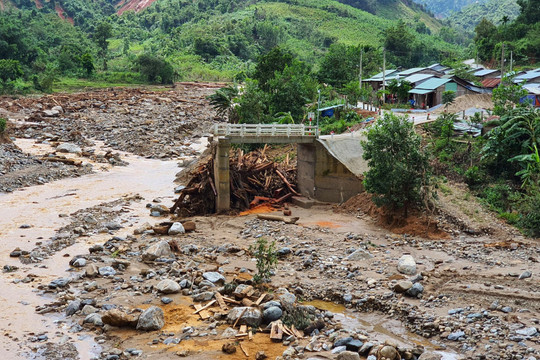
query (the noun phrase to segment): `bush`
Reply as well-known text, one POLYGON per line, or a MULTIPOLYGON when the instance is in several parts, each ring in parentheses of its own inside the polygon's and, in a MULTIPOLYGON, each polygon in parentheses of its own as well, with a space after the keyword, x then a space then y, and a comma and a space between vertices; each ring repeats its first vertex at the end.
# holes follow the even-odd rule
POLYGON ((174 70, 171 64, 170 64, 165 60, 159 57, 149 54, 144 53, 140 55, 135 61, 141 74, 148 82, 153 83, 169 84, 173 83, 174 74, 174 70))
POLYGON ((266 239, 261 237, 257 240, 255 244, 250 246, 249 250, 252 252, 256 259, 257 274, 252 278, 256 283, 269 282, 272 272, 275 267, 277 263, 277 254, 275 242, 269 244, 266 239))
POLYGON ((533 237, 540 237, 540 192, 536 191, 533 195, 527 195, 521 203, 519 207, 519 211, 521 215, 517 223, 518 227, 522 229, 526 235, 533 237))
POLYGON ((472 166, 467 170, 466 170, 464 174, 466 183, 470 186, 474 186, 482 184, 484 182, 486 175, 482 170, 477 167, 479 166, 472 166))
POLYGON ((511 202, 510 200, 513 194, 512 189, 509 185, 505 184, 497 184, 491 187, 487 187, 480 195, 491 209, 500 213, 507 212, 511 206, 511 202))
POLYGON ((0 134, 3 134, 5 132, 7 124, 7 119, 4 118, 0 118, 0 134))

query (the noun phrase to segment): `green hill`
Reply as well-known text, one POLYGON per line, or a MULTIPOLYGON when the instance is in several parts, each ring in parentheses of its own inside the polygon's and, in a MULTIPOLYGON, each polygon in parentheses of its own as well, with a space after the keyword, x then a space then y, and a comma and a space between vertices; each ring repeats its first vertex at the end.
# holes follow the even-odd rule
POLYGON ((463 8, 471 4, 478 3, 483 3, 488 0, 413 0, 417 3, 425 6, 427 10, 434 14, 437 18, 444 18, 448 16, 453 12, 459 11, 463 8))
POLYGON ((467 6, 462 9, 459 12, 453 13, 447 19, 454 28, 461 29, 465 29, 466 31, 473 32, 477 24, 484 18, 498 25, 502 23, 504 18, 508 23, 516 19, 520 12, 520 8, 516 0, 490 0, 484 3, 475 3, 467 6))
MULTIPOLYGON (((97 70, 103 70, 101 59, 108 59, 108 72, 98 71, 98 75, 108 78, 131 80, 133 72, 139 69, 135 58, 144 53, 160 57, 170 62, 181 80, 228 80, 240 73, 250 73, 258 57, 276 46, 281 46, 315 68, 332 44, 361 45, 380 53, 388 29, 403 21, 408 34, 407 41, 419 45, 408 49, 422 49, 413 61, 416 66, 440 61, 450 54, 460 54, 461 48, 444 41, 437 35, 443 24, 407 0, 354 1, 314 0, 289 0, 281 1, 247 0, 243 1, 223 0, 100 0, 87 1, 79 0, 0 0, 5 11, 0 13, 0 26, 7 29, 18 28, 26 48, 36 50, 33 62, 2 49, 0 37, 0 57, 21 60, 26 74, 36 72, 35 59, 40 59, 41 69, 37 75, 49 72, 62 76, 81 76, 83 54, 90 54, 97 70), (109 23, 112 29, 106 57, 99 49, 96 40, 96 27, 103 22, 109 23), (54 22, 72 24, 70 31, 62 30, 67 36, 55 32, 54 22), (46 20, 49 24, 50 34, 43 36, 38 25, 46 20), (140 9, 147 4, 152 4, 138 13, 130 9, 140 9), (68 20, 54 19, 55 13, 68 20), (366 11, 361 8, 366 4, 372 6, 366 11)), ((399 59, 398 53, 388 61, 399 59)), ((58 29, 65 29, 64 25, 58 25, 58 29)))

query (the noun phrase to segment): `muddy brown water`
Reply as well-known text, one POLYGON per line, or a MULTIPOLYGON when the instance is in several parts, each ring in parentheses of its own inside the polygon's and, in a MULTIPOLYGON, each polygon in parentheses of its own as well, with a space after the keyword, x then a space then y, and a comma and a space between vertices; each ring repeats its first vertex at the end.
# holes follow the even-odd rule
MULTIPOLYGON (((8 194, 0 194, 0 266, 9 265, 20 267, 19 271, 12 273, 1 273, 0 281, 0 354, 6 354, 11 359, 26 359, 31 355, 20 352, 19 345, 25 335, 47 333, 50 341, 61 338, 67 329, 59 329, 60 316, 43 316, 35 313, 34 308, 53 300, 38 295, 31 284, 13 284, 14 280, 23 278, 30 274, 36 274, 38 282, 47 283, 52 279, 69 276, 65 254, 75 255, 85 253, 91 244, 104 242, 111 235, 101 235, 85 238, 88 242, 78 243, 59 252, 37 265, 22 265, 18 259, 9 258, 9 253, 17 247, 26 250, 32 250, 38 242, 46 242, 60 228, 70 223, 69 217, 59 217, 59 214, 68 214, 126 196, 140 194, 145 200, 130 207, 129 218, 124 220, 135 226, 150 219, 144 204, 157 197, 164 198, 164 204, 174 199, 173 188, 175 175, 180 169, 175 161, 151 160, 128 154, 123 154, 122 158, 130 164, 125 167, 112 167, 101 164, 94 164, 97 172, 80 178, 70 178, 22 189, 8 194), (24 224, 31 225, 26 229, 19 228, 24 224)), ((99 353, 99 347, 89 338, 77 339, 77 344, 82 360, 91 358, 99 353)), ((36 144, 31 140, 17 140, 16 144, 26 152, 36 155, 41 155, 51 150, 47 145, 36 144)), ((70 333, 71 338, 77 337, 70 333)))

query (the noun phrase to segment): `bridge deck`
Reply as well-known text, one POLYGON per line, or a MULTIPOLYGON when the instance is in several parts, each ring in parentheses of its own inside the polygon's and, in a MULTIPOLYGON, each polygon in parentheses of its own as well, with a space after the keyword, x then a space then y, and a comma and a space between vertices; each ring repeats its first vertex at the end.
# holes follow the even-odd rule
POLYGON ((284 125, 278 124, 216 124, 214 128, 214 136, 219 137, 225 137, 233 143, 312 143, 319 135, 317 126, 306 126, 302 124, 288 124, 284 125))

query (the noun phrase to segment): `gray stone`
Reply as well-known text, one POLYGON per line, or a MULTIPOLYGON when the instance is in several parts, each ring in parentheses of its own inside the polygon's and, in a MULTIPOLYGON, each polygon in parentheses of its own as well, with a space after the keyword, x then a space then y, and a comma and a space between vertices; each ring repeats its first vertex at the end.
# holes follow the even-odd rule
POLYGON ((203 278, 213 283, 224 282, 226 281, 225 277, 221 274, 218 272, 206 272, 202 274, 203 278))
POLYGON ((288 247, 283 247, 277 251, 277 255, 280 257, 283 257, 291 253, 293 251, 288 247))
POLYGON ((336 340, 333 345, 335 347, 345 346, 354 339, 351 337, 345 337, 336 340))
POLYGON ((184 234, 185 232, 185 230, 183 226, 180 222, 174 222, 168 231, 168 235, 175 235, 184 234))
POLYGON ((263 311, 263 320, 265 323, 269 323, 276 320, 280 319, 283 314, 283 312, 280 307, 276 306, 272 306, 267 308, 263 311))
POLYGON ((530 271, 526 271, 524 272, 520 275, 518 279, 520 280, 532 277, 532 272, 530 271))
POLYGON ((346 351, 346 346, 338 346, 340 347, 336 347, 332 349, 331 353, 334 354, 338 354, 343 352, 346 351))
POLYGON ((412 287, 408 290, 407 289, 406 294, 413 297, 416 297, 424 292, 424 287, 419 283, 414 283, 412 287))
POLYGON ((238 333, 238 331, 230 327, 226 328, 221 335, 221 337, 222 339, 235 338, 235 337, 238 333))
POLYGON ((77 267, 82 267, 86 266, 87 260, 83 258, 78 258, 73 261, 72 266, 77 267))
POLYGON ((465 333, 462 331, 457 331, 448 335, 448 340, 456 341, 460 338, 465 336, 465 333))
POLYGON ((113 267, 109 266, 104 266, 106 267, 100 267, 99 269, 99 273, 100 275, 105 277, 112 276, 116 275, 116 271, 113 267))
POLYGON ((273 300, 267 302, 262 305, 263 309, 264 310, 268 309, 268 308, 276 306, 281 308, 281 303, 279 301, 273 300))
POLYGON ((502 308, 501 311, 505 313, 509 313, 513 312, 513 308, 509 306, 506 306, 502 308))
POLYGON ((175 281, 168 279, 166 279, 161 281, 156 285, 156 289, 161 293, 167 294, 171 294, 180 292, 181 288, 179 284, 175 281))
POLYGON ((193 300, 199 302, 207 301, 211 300, 214 296, 214 292, 210 291, 206 291, 195 295, 193 296, 193 300))
POLYGON ((66 308, 65 313, 66 311, 66 316, 71 316, 77 312, 81 307, 81 301, 79 300, 74 300, 70 302, 66 308))
POLYGON ((67 278, 60 278, 55 280, 54 280, 50 283, 49 283, 48 287, 52 289, 61 288, 65 287, 70 283, 71 279, 67 278))
POLYGON ((88 323, 93 324, 97 326, 103 326, 104 324, 101 317, 102 316, 97 313, 93 313, 86 316, 86 317, 83 321, 83 323, 88 323))
POLYGON ((60 112, 57 110, 49 109, 51 110, 45 110, 43 111, 43 115, 47 117, 56 117, 60 115, 60 112))
POLYGON ((189 280, 185 279, 184 279, 182 280, 181 280, 179 284, 182 289, 189 288, 191 286, 191 282, 189 280))
POLYGON ((296 301, 296 297, 294 294, 290 293, 285 293, 279 296, 279 300, 281 303, 284 309, 292 309, 296 301))
POLYGON ((404 281, 399 281, 394 287, 394 291, 398 293, 403 293, 407 291, 413 287, 413 283, 412 282, 407 280, 402 280, 404 281))
POLYGON ((162 309, 156 306, 152 306, 143 312, 139 317, 136 328, 138 330, 148 331, 159 330, 165 325, 164 318, 164 314, 162 309))
POLYGON ((353 339, 353 340, 347 343, 346 346, 348 351, 353 351, 358 352, 361 347, 363 346, 363 342, 359 340, 355 339, 353 339))
POLYGON ((452 309, 448 311, 448 315, 452 315, 460 313, 464 311, 464 309, 462 308, 455 308, 457 309, 452 309))
POLYGON ((370 342, 367 342, 362 345, 363 346, 359 349, 359 353, 364 355, 369 353, 372 348, 374 347, 374 343, 370 342))
POLYGON ((416 272, 416 263, 414 259, 411 255, 403 255, 399 260, 398 262, 397 269, 400 273, 408 275, 414 275, 416 272))
POLYGON ((340 355, 337 356, 337 360, 360 360, 360 357, 358 353, 351 351, 344 351, 338 354, 340 355))
POLYGON ((373 255, 368 252, 368 251, 361 249, 357 249, 357 250, 350 254, 346 259, 350 261, 356 261, 367 260, 373 258, 373 255))
POLYGON ((64 112, 63 108, 59 105, 57 105, 51 108, 52 111, 59 111, 57 112, 62 113, 64 112))
POLYGON ((80 147, 74 144, 70 143, 65 143, 58 145, 56 149, 59 152, 67 153, 71 153, 79 155, 82 154, 82 151, 80 147))
POLYGON ((91 314, 99 312, 98 311, 98 309, 91 305, 86 305, 82 308, 81 313, 86 316, 91 314))
POLYGON ((538 334, 538 330, 534 327, 531 327, 527 328, 516 330, 516 333, 520 335, 527 336, 534 336, 538 334))
POLYGON ((423 355, 422 353, 418 359, 419 360, 440 360, 442 359, 442 355, 430 352, 424 352, 423 355))
POLYGON ((261 324, 262 318, 262 314, 260 310, 256 308, 246 307, 236 307, 228 312, 227 318, 230 323, 234 323, 239 318, 238 323, 240 325, 244 324, 250 326, 257 327, 261 324))
POLYGON ((169 304, 173 302, 173 299, 172 299, 168 297, 162 297, 161 300, 162 303, 165 304, 169 304))
POLYGON ((160 241, 150 246, 143 252, 142 257, 143 261, 153 261, 159 258, 168 258, 173 257, 173 253, 171 250, 170 246, 167 241, 160 241))

